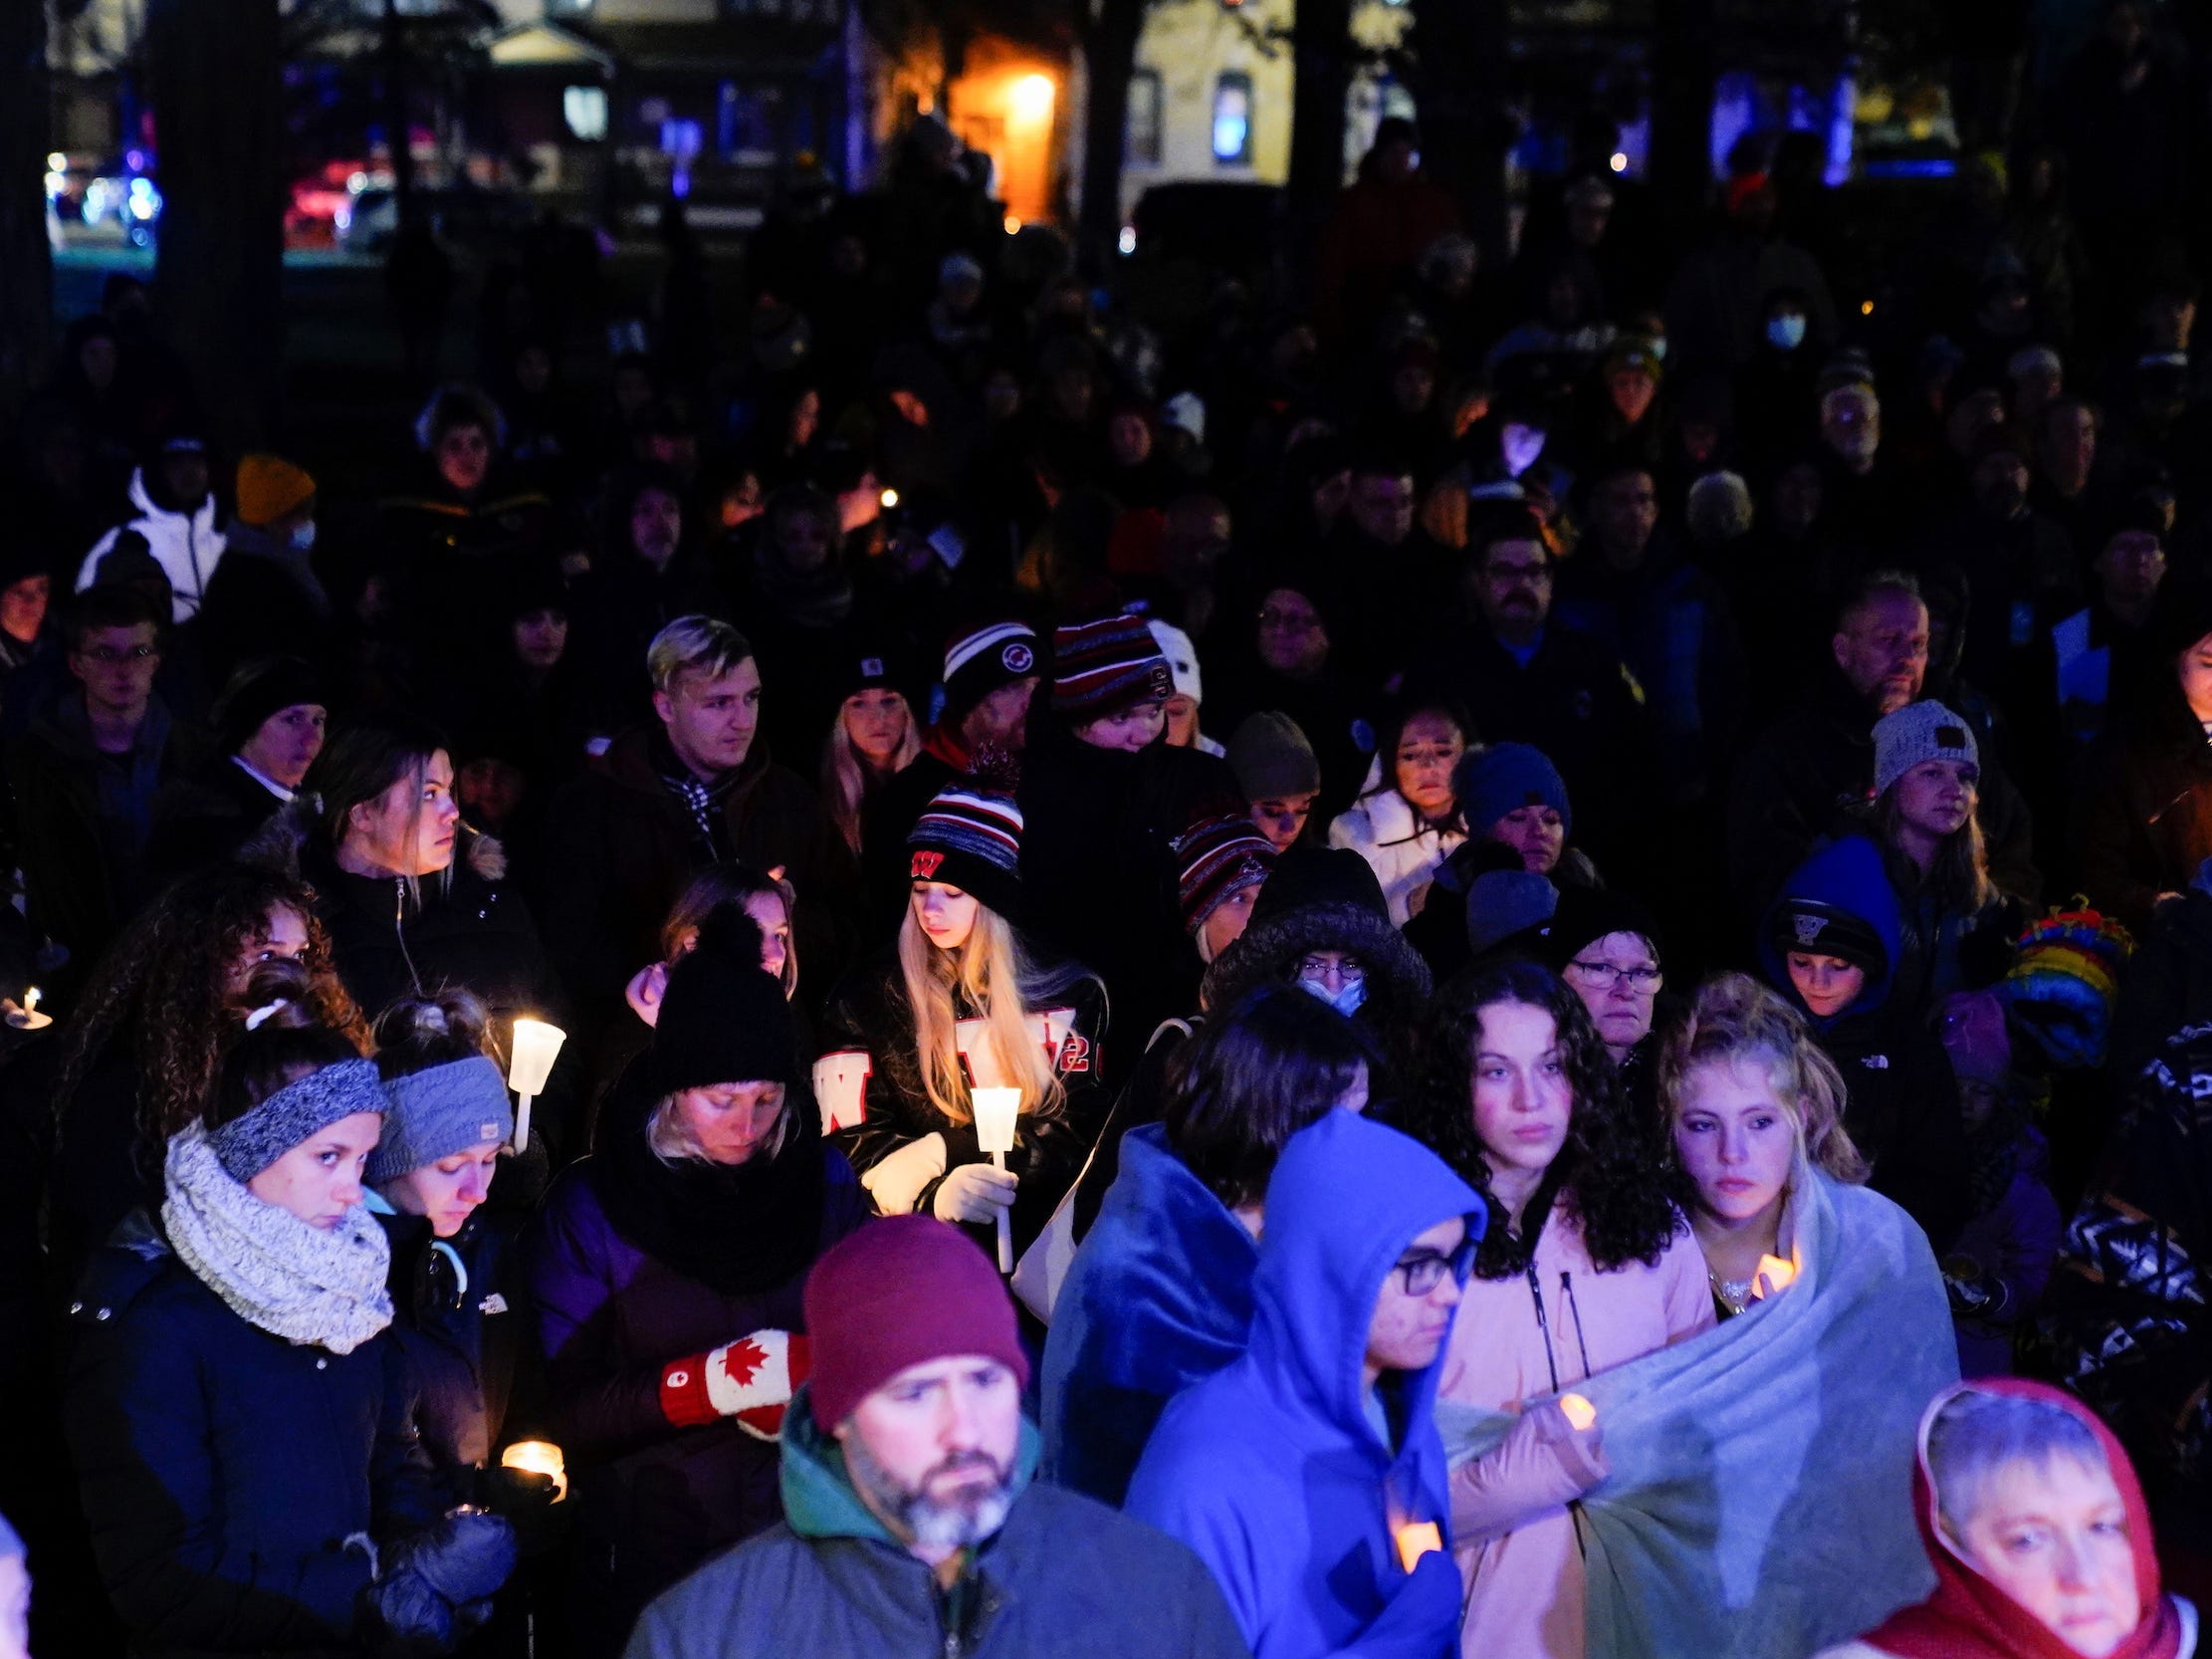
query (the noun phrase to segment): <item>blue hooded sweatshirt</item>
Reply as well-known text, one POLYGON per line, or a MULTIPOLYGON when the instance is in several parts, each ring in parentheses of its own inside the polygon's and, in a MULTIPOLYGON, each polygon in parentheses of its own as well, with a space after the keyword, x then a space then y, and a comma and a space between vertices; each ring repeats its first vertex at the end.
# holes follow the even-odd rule
POLYGON ((1797 939, 1797 948, 1822 954, 1842 954, 1820 936, 1832 926, 1853 923, 1877 936, 1884 956, 1880 974, 1870 973, 1861 995, 1847 1008, 1826 1021, 1809 1015, 1816 1030, 1825 1030, 1836 1023, 1879 1012, 1886 1001, 1903 948, 1903 928, 1900 908, 1878 846, 1866 836, 1853 834, 1818 847, 1789 877, 1770 910, 1759 940, 1762 967, 1769 982, 1803 1011, 1789 977, 1785 951, 1777 942, 1778 929, 1797 939), (1785 929, 1780 924, 1784 917, 1805 917, 1804 930, 1785 929))
POLYGON ((1168 1147, 1164 1125, 1148 1124, 1129 1130, 1121 1142, 1118 1174, 1073 1262, 1058 1300, 1044 1350, 1041 1381, 1044 1479, 1119 1507, 1141 1453, 1167 1403, 1178 1393, 1243 1354, 1251 1321, 1256 1246, 1246 1229, 1168 1147))
POLYGON ((1213 1570, 1256 1659, 1435 1659, 1456 1648, 1460 1581, 1447 1552, 1432 1552, 1411 1575, 1400 1564, 1393 1531, 1405 1523, 1434 1523, 1448 1546, 1447 1465, 1432 1414, 1441 1361, 1393 1379, 1402 1428, 1395 1448, 1379 1433, 1361 1381, 1369 1328, 1387 1276, 1415 1238, 1446 1219, 1464 1218, 1470 1237, 1479 1237, 1485 1216, 1481 1200, 1435 1155, 1407 1136, 1351 1112, 1331 1111, 1288 1142, 1269 1185, 1247 1351, 1227 1367, 1180 1395, 1162 1416, 1131 1483, 1127 1511, 1189 1544, 1213 1570))

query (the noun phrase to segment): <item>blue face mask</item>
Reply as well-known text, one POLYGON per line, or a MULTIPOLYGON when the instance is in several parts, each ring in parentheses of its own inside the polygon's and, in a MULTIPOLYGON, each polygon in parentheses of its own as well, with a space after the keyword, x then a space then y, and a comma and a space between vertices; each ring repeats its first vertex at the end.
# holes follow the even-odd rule
POLYGON ((1766 333, 1769 343, 1779 350, 1792 353, 1803 344, 1807 328, 1807 318, 1799 314, 1784 314, 1767 319, 1766 333))
POLYGON ((311 519, 296 527, 291 533, 289 541, 292 549, 305 554, 315 546, 317 531, 316 523, 311 519))
POLYGON ((1332 993, 1322 986, 1301 978, 1297 983, 1299 988, 1345 1017, 1350 1018, 1363 1006, 1366 996, 1366 985, 1364 979, 1345 984, 1339 991, 1332 993))

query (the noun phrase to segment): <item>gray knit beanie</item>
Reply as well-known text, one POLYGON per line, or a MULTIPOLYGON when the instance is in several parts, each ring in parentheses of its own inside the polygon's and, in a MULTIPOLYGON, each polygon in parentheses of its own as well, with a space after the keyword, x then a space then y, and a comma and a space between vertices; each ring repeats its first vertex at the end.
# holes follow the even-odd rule
POLYGON ((1290 716, 1276 711, 1254 711, 1237 727, 1226 747, 1226 757, 1247 803, 1318 793, 1321 786, 1320 766, 1308 738, 1290 716))
POLYGON ((208 1142, 226 1173, 244 1185, 295 1147, 343 1118, 362 1112, 385 1113, 387 1103, 373 1062, 349 1058, 325 1066, 283 1087, 239 1117, 208 1132, 208 1142))
POLYGON ((1978 745, 1967 723, 1938 701, 1926 700, 1907 705, 1879 720, 1873 729, 1876 796, 1880 797, 1909 770, 1929 760, 1947 760, 1978 768, 1978 745))
POLYGON ((369 1184, 380 1187, 410 1172, 450 1156, 506 1142, 514 1132, 514 1115, 505 1083, 495 1063, 479 1054, 383 1081, 387 1103, 383 1135, 366 1166, 369 1184))

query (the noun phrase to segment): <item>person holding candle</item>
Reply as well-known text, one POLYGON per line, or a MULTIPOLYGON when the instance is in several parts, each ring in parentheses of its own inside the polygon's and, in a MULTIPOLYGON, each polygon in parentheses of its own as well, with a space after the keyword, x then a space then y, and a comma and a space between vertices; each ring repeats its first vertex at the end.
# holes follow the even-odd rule
POLYGON ((1090 1499, 1038 1480, 1038 1437, 1020 1410, 1029 1369, 1011 1300, 991 1263, 953 1226, 912 1215, 873 1221, 826 1253, 808 1278, 805 1300, 815 1370, 791 1402, 780 1473, 784 1523, 708 1563, 645 1610, 624 1659, 870 1659, 913 1654, 1053 1656, 1057 1659, 1248 1659, 1246 1648, 1210 1575, 1188 1548, 1090 1499))
POLYGON ((73 1285, 86 1260, 134 1209, 158 1206, 166 1142, 200 1114, 223 1050, 237 1035, 247 1011, 247 981, 257 965, 275 958, 297 959, 309 973, 305 1001, 325 1026, 347 1033, 359 1049, 367 1046, 369 1029, 333 969, 331 941, 317 914, 316 893, 297 878, 254 863, 223 863, 178 880, 136 918, 97 968, 57 1041, 26 1055, 11 1087, 48 1091, 55 1130, 49 1204, 53 1281, 59 1289, 73 1285))
MULTIPOLYGON (((356 1653, 394 1641, 441 1653, 483 1618, 516 1559, 512 1530, 499 1518, 448 1509, 454 1498, 424 1459, 404 1404, 404 1359, 384 1332, 391 1319, 386 1237, 364 1207, 363 1169, 380 1135, 385 1099, 374 1068, 343 1034, 316 1024, 307 1004, 280 996, 261 1007, 225 1060, 202 1118, 170 1138, 160 1212, 137 1214, 90 1265, 77 1307, 64 1417, 102 1577, 137 1652, 153 1655, 356 1653)), ((257 992, 298 987, 297 969, 256 980, 257 992)))
POLYGON ((1652 1158, 1649 1132, 1631 1118, 1617 1074, 1578 994, 1541 966, 1511 959, 1478 969, 1439 1000, 1409 1124, 1480 1193, 1492 1214, 1440 1373, 1442 1399, 1512 1416, 1515 1426, 1495 1446, 1454 1468, 1450 1491, 1455 1548, 1468 1591, 1459 1652, 1578 1659, 1586 1652, 1578 1502, 1607 1475, 1602 1426, 1576 1421, 1562 1401, 1591 1377, 1710 1327, 1714 1318, 1696 1246, 1652 1158))
POLYGON ((1022 813, 1012 798, 980 783, 941 790, 909 833, 911 897, 893 954, 857 971, 835 995, 825 1018, 827 1043, 813 1073, 825 1116, 881 1215, 924 1213, 971 1227, 978 1243, 992 1250, 997 1215, 1009 1212, 1016 1255, 1042 1230, 1091 1151, 1110 1103, 1099 1080, 1107 1002, 1100 983, 1081 966, 1039 964, 1012 921, 1021 910, 1022 813), (1016 1143, 1005 1169, 995 1168, 978 1140, 970 1089, 976 1086, 1014 1087, 1021 1093, 1016 1143))
POLYGON ((1213 1571, 1256 1659, 1317 1659, 1345 1653, 1425 1659, 1447 1650, 1459 1621, 1461 1584, 1451 1557, 1446 1468, 1433 1413, 1446 1339, 1487 1211, 1483 1200, 1419 1142, 1351 1111, 1328 1111, 1286 1144, 1272 1174, 1253 1284, 1251 1332, 1243 1355, 1176 1397, 1153 1431, 1131 1481, 1126 1511, 1191 1545, 1213 1571))
POLYGON ((1824 1659, 2180 1659, 2199 1650, 2199 1614, 2190 1601, 2162 1593, 2150 1514, 2130 1461, 2110 1430, 2079 1400, 2053 1387, 2018 1379, 1984 1379, 1947 1388, 1930 1403, 1921 1421, 1913 1486, 1914 1515, 1937 1582, 1932 1594, 1888 1618, 1860 1639, 1824 1651, 1824 1659))
POLYGON ((1262 986, 1180 1047, 1170 1067, 1162 1120, 1133 1127, 1120 1141, 1118 1175, 1083 1240, 1055 1303, 1042 1362, 1040 1423, 1045 1437, 1045 1474, 1056 1483, 1117 1505, 1161 1411, 1179 1390, 1224 1366, 1244 1350, 1268 1178, 1289 1137, 1330 1109, 1365 1110, 1381 1059, 1368 1037, 1349 1021, 1312 1009, 1311 999, 1289 986, 1262 986))
POLYGON ((792 1388, 807 1371, 801 1285, 816 1256, 864 1220, 867 1201, 842 1153, 826 1145, 796 1055, 791 1015, 780 984, 763 970, 760 931, 743 911, 725 907, 703 922, 695 947, 672 968, 651 1045, 617 1083, 602 1115, 597 1150, 555 1181, 528 1242, 528 1272, 548 1389, 543 1431, 565 1452, 572 1491, 568 1611, 583 1655, 612 1654, 647 1601, 710 1555, 777 1520, 776 1442, 792 1388))

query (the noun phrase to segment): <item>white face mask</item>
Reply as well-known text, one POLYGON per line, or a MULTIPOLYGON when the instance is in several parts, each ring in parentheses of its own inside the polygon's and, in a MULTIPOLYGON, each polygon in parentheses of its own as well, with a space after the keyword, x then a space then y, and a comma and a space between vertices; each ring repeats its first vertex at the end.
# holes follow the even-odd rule
POLYGON ((1535 464, 1545 445, 1547 435, 1542 429, 1507 421, 1501 434, 1500 444, 1503 461, 1509 474, 1517 478, 1535 464))
POLYGON ((302 523, 293 530, 289 539, 289 545, 293 550, 304 553, 310 551, 316 545, 317 529, 315 521, 311 519, 302 523))
POLYGON ((1299 988, 1345 1017, 1350 1018, 1365 1004, 1366 986, 1364 979, 1345 984, 1339 991, 1332 993, 1322 986, 1309 980, 1301 979, 1297 981, 1299 988))

